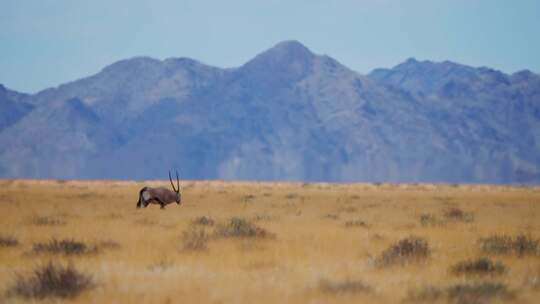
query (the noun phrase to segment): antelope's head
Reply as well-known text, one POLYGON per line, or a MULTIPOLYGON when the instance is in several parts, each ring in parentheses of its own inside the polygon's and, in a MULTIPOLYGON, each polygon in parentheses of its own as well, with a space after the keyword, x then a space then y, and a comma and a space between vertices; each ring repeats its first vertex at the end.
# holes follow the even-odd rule
POLYGON ((181 196, 179 182, 179 177, 178 172, 179 171, 175 170, 176 172, 177 185, 176 189, 175 187, 172 180, 171 175, 169 170, 169 177, 171 185, 176 194, 176 202, 179 206, 181 203, 181 196))

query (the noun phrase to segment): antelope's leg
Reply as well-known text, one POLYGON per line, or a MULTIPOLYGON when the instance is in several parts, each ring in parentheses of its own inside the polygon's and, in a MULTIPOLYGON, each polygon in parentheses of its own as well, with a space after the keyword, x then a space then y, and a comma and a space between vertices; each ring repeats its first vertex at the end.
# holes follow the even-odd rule
POLYGON ((155 200, 160 204, 160 209, 164 209, 166 204, 162 201, 160 199, 156 198, 155 200))

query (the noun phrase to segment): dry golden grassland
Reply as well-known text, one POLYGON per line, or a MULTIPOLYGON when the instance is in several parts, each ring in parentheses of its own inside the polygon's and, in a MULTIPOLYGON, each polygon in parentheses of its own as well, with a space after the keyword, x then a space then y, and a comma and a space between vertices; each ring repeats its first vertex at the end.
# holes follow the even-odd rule
POLYGON ((157 204, 144 209, 135 209, 139 189, 145 185, 170 187, 168 181, 129 182, 115 181, 44 181, 0 180, 0 302, 12 303, 69 301, 84 303, 511 303, 540 303, 540 188, 472 185, 394 184, 321 184, 234 182, 209 181, 183 182, 183 205, 170 204, 162 211, 157 204))

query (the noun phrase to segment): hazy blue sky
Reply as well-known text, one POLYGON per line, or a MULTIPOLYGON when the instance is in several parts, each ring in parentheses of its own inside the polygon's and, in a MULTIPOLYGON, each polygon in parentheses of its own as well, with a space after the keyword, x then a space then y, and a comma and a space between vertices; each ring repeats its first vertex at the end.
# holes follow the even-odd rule
POLYGON ((283 40, 297 39, 316 53, 329 55, 358 72, 367 73, 375 67, 391 67, 409 57, 433 60, 450 60, 475 66, 489 66, 509 73, 526 68, 538 73, 540 69, 540 0, 501 1, 497 0, 451 0, 445 1, 421 0, 303 0, 190 1, 102 0, 85 1, 65 0, 0 0, 0 82, 10 88, 26 92, 33 92, 93 74, 117 60, 142 55, 163 59, 170 57, 190 57, 215 66, 226 67, 239 66, 257 54, 283 40))

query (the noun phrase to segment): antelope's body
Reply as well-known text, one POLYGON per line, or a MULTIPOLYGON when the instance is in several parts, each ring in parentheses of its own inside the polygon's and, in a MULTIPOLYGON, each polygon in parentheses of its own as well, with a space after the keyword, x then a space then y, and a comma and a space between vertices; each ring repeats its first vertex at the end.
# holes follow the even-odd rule
POLYGON ((150 187, 145 187, 140 190, 139 195, 139 199, 137 203, 137 208, 146 207, 151 203, 159 204, 161 209, 165 208, 166 205, 176 202, 179 206, 181 203, 181 196, 179 184, 178 173, 177 174, 177 189, 175 189, 174 185, 170 176, 170 171, 169 176, 172 187, 174 191, 166 188, 160 187, 156 188, 150 187))

